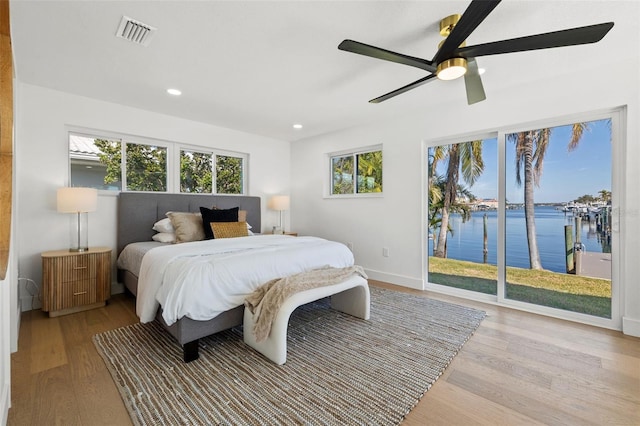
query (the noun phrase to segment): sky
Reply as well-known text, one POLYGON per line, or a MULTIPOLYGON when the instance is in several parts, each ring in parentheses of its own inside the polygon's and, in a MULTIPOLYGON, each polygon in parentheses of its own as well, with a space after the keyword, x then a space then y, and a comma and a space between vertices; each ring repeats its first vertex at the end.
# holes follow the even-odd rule
MULTIPOLYGON (((536 203, 559 203, 568 202, 586 194, 597 197, 600 190, 606 189, 611 192, 611 149, 610 126, 606 120, 589 122, 589 129, 584 133, 579 145, 575 150, 568 152, 567 147, 571 133, 571 125, 561 126, 552 128, 550 143, 545 157, 540 186, 535 188, 534 198, 536 203)), ((498 143, 496 138, 485 140, 483 144, 483 159, 486 167, 483 174, 469 190, 478 198, 497 198, 498 193, 497 178, 498 143)), ((518 187, 515 182, 515 147, 513 142, 506 142, 506 197, 509 203, 524 203, 524 187, 518 187)), ((438 167, 438 174, 444 174, 444 163, 438 167)))

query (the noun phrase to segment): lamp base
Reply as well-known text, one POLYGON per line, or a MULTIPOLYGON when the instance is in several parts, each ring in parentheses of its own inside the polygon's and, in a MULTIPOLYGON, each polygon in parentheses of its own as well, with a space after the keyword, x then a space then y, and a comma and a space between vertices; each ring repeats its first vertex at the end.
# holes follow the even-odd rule
POLYGON ((76 224, 70 228, 71 232, 70 235, 69 252, 85 252, 89 250, 88 233, 88 214, 84 212, 78 212, 76 219, 76 224))
POLYGON ((85 252, 89 251, 89 248, 87 247, 78 247, 74 248, 70 248, 69 251, 70 252, 85 252))

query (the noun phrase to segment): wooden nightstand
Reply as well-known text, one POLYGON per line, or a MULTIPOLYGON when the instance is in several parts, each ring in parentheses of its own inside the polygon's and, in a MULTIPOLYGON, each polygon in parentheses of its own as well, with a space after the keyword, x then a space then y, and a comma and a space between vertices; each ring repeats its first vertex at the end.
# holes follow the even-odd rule
POLYGON ((270 232, 273 234, 278 235, 285 235, 294 236, 298 236, 298 233, 296 232, 284 232, 279 234, 274 232, 270 232))
POLYGON ((94 247, 85 252, 70 252, 66 250, 49 251, 41 253, 43 264, 43 311, 48 312, 50 317, 68 314, 100 307, 105 305, 110 296, 111 284, 111 249, 107 247, 94 247))

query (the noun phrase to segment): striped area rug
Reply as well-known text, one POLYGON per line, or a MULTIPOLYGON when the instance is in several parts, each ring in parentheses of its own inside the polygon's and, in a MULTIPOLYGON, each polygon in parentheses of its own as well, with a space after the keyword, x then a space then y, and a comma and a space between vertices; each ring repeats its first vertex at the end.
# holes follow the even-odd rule
POLYGON ((200 359, 187 365, 182 362, 182 349, 157 323, 132 325, 96 335, 93 339, 119 390, 135 425, 396 425, 402 420, 442 373, 485 316, 485 312, 422 297, 371 287, 371 319, 366 321, 329 309, 327 299, 299 307, 290 318, 287 363, 278 367, 243 343, 241 328, 226 331, 200 340, 200 359))

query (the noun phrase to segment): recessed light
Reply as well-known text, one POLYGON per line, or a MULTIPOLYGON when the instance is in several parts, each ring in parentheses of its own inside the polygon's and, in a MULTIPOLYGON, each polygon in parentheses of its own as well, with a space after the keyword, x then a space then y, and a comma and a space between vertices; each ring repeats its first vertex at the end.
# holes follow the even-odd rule
POLYGON ((303 127, 303 125, 301 124, 293 124, 293 128, 296 129, 302 129, 303 127))
POLYGON ((167 93, 172 95, 177 96, 181 95, 183 93, 180 90, 171 88, 169 89, 167 89, 167 93))

